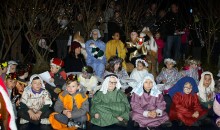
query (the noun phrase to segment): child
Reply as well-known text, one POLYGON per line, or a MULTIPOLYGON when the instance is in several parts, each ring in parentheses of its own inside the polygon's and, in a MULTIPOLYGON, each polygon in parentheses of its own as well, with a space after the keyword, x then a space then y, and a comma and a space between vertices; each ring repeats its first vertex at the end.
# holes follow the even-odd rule
POLYGON ((0 61, 0 78, 2 78, 2 80, 5 80, 5 78, 7 70, 8 63, 6 61, 2 61, 1 63, 0 61))
POLYGON ((12 95, 12 90, 16 85, 17 80, 17 76, 16 73, 8 73, 10 74, 6 74, 6 77, 4 81, 5 81, 5 86, 6 84, 8 94, 10 99, 11 99, 12 95))
MULTIPOLYGON (((106 45, 106 52, 105 50, 107 60, 109 60, 111 56, 117 56, 123 59, 124 61, 125 59, 127 50, 124 45, 120 39, 120 34, 117 32, 115 32, 112 37, 114 39, 109 41, 108 41, 106 45)), ((126 69, 126 67, 125 60, 122 64, 125 69, 126 69)))
POLYGON ((93 75, 93 70, 91 66, 84 66, 82 70, 82 74, 79 75, 78 80, 80 84, 81 85, 86 88, 88 94, 92 97, 94 93, 96 90, 96 88, 98 84, 98 78, 97 80, 96 76, 93 75))
POLYGON ((213 105, 213 109, 216 115, 217 115, 216 124, 219 128, 220 126, 220 93, 216 94, 216 95, 213 105))
POLYGON ((198 126, 201 120, 206 117, 207 111, 201 107, 197 94, 196 94, 198 91, 197 85, 195 81, 192 77, 187 77, 187 76, 182 78, 169 90, 169 94, 172 98, 173 104, 172 102, 171 109, 169 115, 171 121, 176 120, 180 121, 181 122, 180 124, 184 123, 185 125, 190 126, 198 126))
POLYGON ((156 43, 158 47, 158 63, 161 63, 163 59, 163 54, 164 42, 162 38, 160 37, 160 33, 158 32, 156 32, 155 37, 156 38, 154 38, 156 43))
POLYGON ((186 61, 186 65, 184 67, 182 72, 180 72, 183 77, 186 76, 188 76, 194 78, 194 79, 198 85, 199 82, 199 78, 198 69, 198 63, 200 62, 194 59, 187 59, 186 61))
POLYGON ((18 64, 18 63, 14 61, 9 61, 8 64, 8 66, 6 74, 13 73, 15 73, 16 72, 16 68, 18 64))
POLYGON ((15 122, 15 118, 12 105, 9 97, 7 91, 6 86, 5 86, 3 81, 0 77, 0 111, 2 124, 3 128, 1 126, 1 129, 7 130, 11 129, 12 130, 17 130, 17 128, 15 122))
POLYGON ((104 53, 106 48, 105 47, 105 43, 98 39, 101 37, 100 31, 97 29, 93 29, 90 35, 92 38, 92 40, 89 40, 85 43, 86 47, 85 46, 88 55, 86 61, 87 65, 91 66, 95 71, 95 74, 99 77, 101 78, 104 72, 105 68, 106 60, 105 53, 104 53))
POLYGON ((139 125, 142 129, 143 128, 147 127, 148 129, 152 127, 157 127, 161 125, 167 126, 169 127, 172 125, 166 112, 164 111, 166 107, 166 104, 160 91, 158 90, 152 74, 147 74, 137 86, 133 91, 134 93, 132 96, 131 102, 132 112, 132 120, 136 121, 139 125))
POLYGON ((136 68, 134 68, 130 75, 130 78, 135 80, 135 82, 130 82, 129 85, 133 88, 135 88, 140 81, 144 79, 143 78, 148 74, 147 68, 145 68, 149 66, 148 65, 146 61, 141 59, 137 59, 136 62, 136 68))
POLYGON ((61 59, 57 58, 52 58, 50 62, 50 73, 51 77, 50 82, 52 82, 57 86, 55 87, 49 86, 47 83, 46 88, 50 93, 52 97, 52 99, 54 102, 57 98, 59 93, 61 92, 62 88, 62 87, 65 83, 66 77, 67 77, 66 72, 61 68, 64 66, 64 62, 61 59))
POLYGON ((18 115, 20 118, 20 124, 25 124, 30 122, 37 125, 38 124, 50 124, 49 120, 48 119, 50 112, 49 108, 52 104, 52 101, 51 101, 49 92, 46 90, 43 82, 39 75, 35 74, 30 77, 30 81, 28 86, 25 89, 22 95, 20 103, 20 107, 18 111, 18 115))
POLYGON ((16 72, 18 76, 18 79, 20 79, 25 82, 26 82, 27 77, 29 76, 29 72, 31 71, 30 65, 26 64, 28 65, 18 65, 17 68, 17 72, 16 72))
POLYGON ((126 125, 129 118, 130 107, 126 96, 120 89, 121 85, 117 76, 113 74, 111 74, 106 76, 102 84, 101 90, 97 92, 94 96, 92 100, 91 115, 91 123, 97 126, 102 127, 118 124, 122 125, 126 125))
POLYGON ((166 68, 162 68, 162 70, 158 76, 156 78, 156 82, 158 83, 162 83, 163 85, 158 86, 158 88, 159 90, 165 92, 163 93, 167 93, 167 89, 168 91, 176 82, 180 77, 177 69, 173 67, 175 66, 174 65, 177 63, 172 59, 168 58, 164 60, 164 64, 166 65, 166 68))
POLYGON ((77 80, 74 75, 69 75, 67 80, 66 83, 66 87, 63 92, 59 94, 59 97, 55 104, 54 108, 55 112, 51 114, 49 119, 53 128, 56 129, 60 129, 70 127, 80 127, 84 129, 85 127, 85 123, 88 119, 88 114, 87 114, 89 110, 88 96, 86 95, 84 90, 79 84, 77 80))
POLYGON ((198 86, 199 91, 198 94, 200 102, 203 107, 207 109, 211 109, 212 108, 215 95, 215 87, 214 89, 215 84, 212 73, 207 71, 205 72, 203 72, 201 76, 201 79, 198 86))

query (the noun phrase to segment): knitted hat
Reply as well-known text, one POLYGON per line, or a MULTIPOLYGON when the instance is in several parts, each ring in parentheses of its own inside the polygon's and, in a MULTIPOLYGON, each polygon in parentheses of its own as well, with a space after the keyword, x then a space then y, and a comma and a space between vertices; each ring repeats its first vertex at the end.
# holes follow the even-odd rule
POLYGON ((8 110, 9 116, 9 120, 8 118, 7 124, 11 130, 17 130, 17 128, 15 123, 16 121, 15 122, 15 117, 11 101, 8 94, 6 87, 4 84, 4 83, 0 77, 0 92, 3 98, 6 108, 7 112, 8 110))
POLYGON ((52 58, 50 62, 51 67, 52 66, 56 66, 63 67, 64 65, 64 63, 61 59, 57 58, 52 58))
POLYGON ((71 44, 71 51, 75 51, 75 49, 80 47, 81 48, 82 48, 81 44, 79 42, 75 41, 74 40, 71 44))

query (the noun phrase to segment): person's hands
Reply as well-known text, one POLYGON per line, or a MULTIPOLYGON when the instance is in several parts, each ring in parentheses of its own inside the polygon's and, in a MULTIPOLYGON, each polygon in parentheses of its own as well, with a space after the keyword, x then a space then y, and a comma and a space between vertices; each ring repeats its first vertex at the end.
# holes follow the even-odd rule
POLYGON ((148 112, 148 117, 154 118, 158 115, 157 114, 155 110, 151 111, 148 112))
POLYGON ((97 119, 99 118, 99 114, 97 112, 95 115, 96 120, 97 119))
POLYGON ((116 118, 120 121, 123 121, 123 118, 119 116, 119 117, 116 118))
POLYGON ((61 92, 61 89, 59 88, 55 88, 54 91, 57 95, 58 94, 61 92))
POLYGON ((39 111, 35 114, 36 119, 39 120, 42 113, 43 112, 39 111))
POLYGON ((192 117, 197 118, 199 117, 199 112, 197 111, 193 113, 195 114, 192 115, 192 117))
POLYGON ((34 112, 32 111, 34 110, 28 110, 28 113, 30 117, 30 119, 35 120, 37 120, 37 118, 34 112))
POLYGON ((218 121, 216 122, 218 123, 216 123, 219 128, 220 126, 220 120, 218 121))
POLYGON ((69 118, 72 118, 72 114, 71 111, 68 111, 66 116, 69 118))
POLYGON ((52 82, 50 83, 54 82, 54 78, 50 78, 49 81, 50 82, 52 82))

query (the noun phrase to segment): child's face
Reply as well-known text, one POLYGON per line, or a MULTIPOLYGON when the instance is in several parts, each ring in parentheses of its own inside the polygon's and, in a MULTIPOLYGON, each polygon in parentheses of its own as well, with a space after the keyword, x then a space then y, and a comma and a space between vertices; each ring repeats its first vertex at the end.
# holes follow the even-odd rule
POLYGON ((16 82, 18 82, 14 79, 6 79, 6 84, 7 88, 11 89, 11 90, 16 86, 16 82))
POLYGON ((7 68, 6 67, 4 68, 0 68, 1 73, 6 73, 7 72, 7 68))
POLYGON ((148 91, 150 91, 151 90, 153 86, 153 82, 149 79, 148 79, 144 82, 144 86, 143 84, 145 90, 148 91))
POLYGON ((210 83, 211 85, 211 75, 206 75, 205 74, 203 83, 204 87, 207 87, 205 88, 209 87, 210 83))
POLYGON ((79 47, 75 49, 75 55, 79 55, 81 52, 81 47, 79 47))
POLYGON ((16 71, 16 65, 11 65, 10 68, 9 72, 11 73, 15 73, 16 71))
POLYGON ((115 77, 110 77, 108 87, 108 91, 114 91, 115 87, 116 87, 117 81, 115 77))
POLYGON ((16 87, 18 91, 19 94, 22 94, 24 90, 25 85, 21 83, 17 82, 16 87))
POLYGON ((115 40, 119 40, 120 38, 120 34, 118 33, 116 33, 111 37, 115 40))
POLYGON ((190 94, 192 91, 192 85, 189 83, 185 83, 183 90, 185 94, 190 94))
POLYGON ((131 40, 134 41, 137 39, 138 35, 136 32, 132 32, 131 35, 131 40))
POLYGON ((138 62, 137 66, 137 70, 140 71, 144 69, 144 67, 142 63, 138 62))
POLYGON ((42 86, 42 83, 40 79, 36 79, 32 81, 32 89, 37 92, 39 92, 42 86))
POLYGON ((160 38, 160 33, 156 33, 155 38, 158 39, 160 38))
POLYGON ((190 67, 194 69, 196 69, 197 68, 197 64, 191 64, 190 67))
POLYGON ((58 67, 51 65, 50 68, 51 73, 55 74, 59 71, 60 67, 58 67))
POLYGON ((172 62, 167 62, 166 65, 167 69, 172 69, 174 65, 172 62))
POLYGON ((120 63, 116 63, 114 66, 114 70, 117 71, 119 69, 120 65, 120 63))
POLYGON ((93 39, 98 39, 98 32, 94 31, 93 31, 92 35, 93 39))
POLYGON ((67 90, 69 94, 73 94, 76 93, 77 90, 79 90, 80 86, 77 82, 78 81, 73 81, 75 82, 72 82, 66 86, 66 90, 67 90))

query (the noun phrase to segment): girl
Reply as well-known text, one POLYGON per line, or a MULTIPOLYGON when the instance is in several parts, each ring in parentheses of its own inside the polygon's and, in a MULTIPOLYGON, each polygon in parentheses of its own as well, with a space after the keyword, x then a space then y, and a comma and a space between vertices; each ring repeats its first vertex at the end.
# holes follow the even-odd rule
POLYGON ((164 42, 162 38, 161 37, 159 32, 156 32, 155 37, 156 38, 154 38, 156 43, 158 47, 158 63, 161 63, 163 59, 163 54, 164 42))
POLYGON ((160 88, 157 88, 161 91, 164 91, 164 93, 167 93, 167 89, 168 91, 176 82, 180 77, 177 69, 173 67, 175 66, 174 65, 177 63, 172 59, 168 58, 164 60, 164 64, 166 65, 166 68, 162 68, 162 70, 158 76, 156 78, 156 82, 158 83, 162 83, 162 85, 158 86, 160 88))
POLYGON ((145 68, 149 66, 148 65, 146 61, 141 59, 137 59, 136 62, 136 69, 135 67, 130 75, 130 78, 135 80, 135 82, 130 82, 129 85, 133 88, 135 88, 138 82, 139 83, 142 79, 143 81, 143 79, 148 73, 147 68, 145 68))
POLYGON ((180 124, 184 123, 185 125, 190 126, 198 126, 201 120, 206 117, 207 111, 201 107, 197 94, 196 94, 198 91, 197 85, 194 79, 186 76, 182 78, 170 89, 169 94, 172 98, 173 104, 172 102, 171 109, 169 115, 171 121, 173 120, 177 120, 181 122, 180 124))
POLYGON ((203 72, 201 76, 201 79, 198 86, 199 91, 198 94, 200 102, 203 107, 207 109, 211 109, 212 108, 215 95, 215 87, 214 89, 215 84, 212 73, 207 71, 205 72, 203 72))
POLYGON ((151 127, 157 127, 163 124, 163 125, 170 126, 172 125, 170 121, 169 123, 169 119, 167 113, 164 111, 166 107, 166 104, 160 91, 158 90, 152 74, 147 74, 143 79, 137 86, 133 91, 134 93, 132 96, 131 102, 132 112, 132 120, 136 121, 139 125, 142 128, 149 127, 148 130, 151 127))

